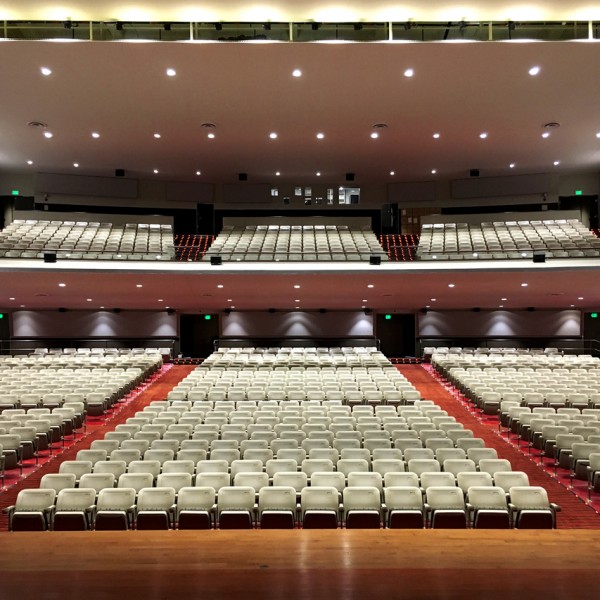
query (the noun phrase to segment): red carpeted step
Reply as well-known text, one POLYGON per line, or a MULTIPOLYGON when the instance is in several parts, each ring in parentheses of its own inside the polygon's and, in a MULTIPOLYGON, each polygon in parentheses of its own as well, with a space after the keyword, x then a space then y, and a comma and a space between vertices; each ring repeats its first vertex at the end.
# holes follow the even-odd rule
POLYGON ((496 449, 498 457, 510 460, 514 470, 524 471, 528 474, 531 485, 542 486, 547 490, 550 501, 559 504, 562 510, 558 515, 558 528, 577 528, 600 529, 600 516, 588 505, 564 487, 540 466, 503 438, 496 429, 481 422, 434 378, 428 371, 431 367, 424 365, 398 365, 398 369, 415 387, 421 394, 423 398, 432 400, 474 433, 476 437, 482 438, 487 446, 496 449))
MULTIPOLYGON (((124 422, 153 401, 165 399, 168 392, 191 372, 196 368, 192 365, 184 366, 166 365, 159 373, 155 374, 151 383, 142 385, 129 401, 120 406, 114 415, 110 415, 98 426, 88 426, 88 435, 78 437, 62 452, 53 456, 30 474, 0 494, 0 510, 14 504, 18 494, 22 489, 37 488, 41 479, 45 474, 58 472, 62 462, 68 460, 74 460, 78 451, 89 448, 94 440, 103 439, 106 433, 114 430, 116 426, 124 422)), ((7 516, 0 511, 0 531, 6 531, 8 527, 7 516)))

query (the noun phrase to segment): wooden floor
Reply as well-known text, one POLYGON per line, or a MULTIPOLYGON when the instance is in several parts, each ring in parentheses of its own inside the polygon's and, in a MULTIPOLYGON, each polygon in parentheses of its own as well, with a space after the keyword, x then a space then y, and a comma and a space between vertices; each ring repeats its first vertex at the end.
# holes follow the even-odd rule
POLYGON ((235 599, 239 598, 332 600, 379 599, 510 600, 514 598, 567 599, 598 599, 598 570, 600 563, 600 533, 584 530, 484 532, 472 531, 294 531, 253 531, 168 532, 0 533, 0 600, 72 598, 97 599, 235 599))

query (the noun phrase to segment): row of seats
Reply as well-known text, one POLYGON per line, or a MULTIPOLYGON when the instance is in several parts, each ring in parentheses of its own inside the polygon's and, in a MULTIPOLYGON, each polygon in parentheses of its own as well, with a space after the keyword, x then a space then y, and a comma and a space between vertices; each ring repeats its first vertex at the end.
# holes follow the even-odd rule
POLYGON ((488 222, 478 224, 460 223, 423 224, 415 257, 421 260, 500 259, 531 259, 534 252, 543 252, 547 258, 575 258, 600 256, 600 239, 577 219, 559 219, 555 220, 488 222))
POLYGON ((369 261, 372 256, 376 256, 381 260, 388 260, 388 256, 370 227, 360 227, 325 225, 260 225, 256 226, 225 226, 221 231, 202 259, 207 260, 217 256, 226 261, 369 261))
POLYGON ((558 507, 550 503, 544 488, 532 486, 509 488, 510 503, 503 489, 496 487, 470 487, 466 503, 461 490, 455 487, 429 486, 424 497, 417 487, 387 487, 382 498, 378 488, 367 486, 352 486, 344 488, 341 495, 334 486, 306 487, 301 491, 299 501, 295 488, 288 486, 262 487, 257 493, 252 486, 224 486, 217 491, 212 487, 182 487, 177 492, 169 486, 139 489, 123 487, 102 489, 97 495, 94 488, 64 488, 57 493, 54 489, 23 490, 19 494, 15 505, 8 509, 10 531, 81 530, 177 529, 248 529, 258 525, 263 529, 292 529, 300 525, 305 529, 338 527, 379 529, 383 525, 390 528, 463 528, 467 527, 505 529, 512 526, 523 529, 555 526, 558 507))
POLYGON ((424 348, 423 355, 432 356, 433 354, 446 355, 446 354, 457 355, 463 354, 470 355, 495 355, 510 356, 553 355, 564 354, 560 349, 555 347, 537 348, 494 347, 471 347, 473 348, 454 346, 456 347, 440 346, 429 346, 424 348))
POLYGON ((118 225, 107 223, 80 221, 64 221, 20 220, 16 219, 0 232, 0 256, 11 258, 42 258, 45 251, 56 251, 57 258, 119 260, 175 260, 172 225, 156 224, 132 224, 118 225))

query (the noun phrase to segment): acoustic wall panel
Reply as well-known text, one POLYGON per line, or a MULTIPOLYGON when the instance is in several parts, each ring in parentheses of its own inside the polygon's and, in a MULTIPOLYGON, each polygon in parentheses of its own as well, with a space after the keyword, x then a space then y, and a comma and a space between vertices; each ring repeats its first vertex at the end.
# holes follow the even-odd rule
POLYGON ((35 194, 46 194, 69 195, 114 198, 123 198, 134 199, 138 197, 138 180, 119 177, 100 177, 39 173, 35 180, 35 194))

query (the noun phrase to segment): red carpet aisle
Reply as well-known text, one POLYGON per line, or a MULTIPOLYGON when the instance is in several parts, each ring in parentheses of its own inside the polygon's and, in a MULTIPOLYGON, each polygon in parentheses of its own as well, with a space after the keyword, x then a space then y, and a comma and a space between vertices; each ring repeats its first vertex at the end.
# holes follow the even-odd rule
MULTIPOLYGON (((152 383, 143 385, 141 393, 134 393, 132 399, 116 409, 116 414, 108 416, 99 427, 88 426, 88 435, 81 436, 61 453, 57 453, 29 475, 0 494, 0 510, 14 504, 18 493, 21 489, 38 487, 41 478, 48 473, 57 473, 62 462, 66 460, 74 460, 78 451, 89 448, 93 440, 102 439, 106 433, 113 430, 119 424, 123 423, 154 400, 163 400, 172 388, 194 370, 195 366, 175 366, 167 365, 154 377, 152 383)), ((5 514, 0 512, 0 531, 6 531, 8 527, 8 522, 5 514)))
POLYGON ((551 501, 560 505, 563 511, 558 514, 558 528, 579 528, 600 529, 600 517, 591 507, 587 505, 561 485, 550 475, 506 441, 495 431, 480 422, 432 377, 422 365, 403 365, 397 367, 400 371, 416 388, 421 394, 423 398, 432 400, 448 413, 474 432, 475 436, 484 439, 486 446, 497 449, 499 458, 509 459, 514 470, 527 472, 531 484, 541 486, 545 488, 551 501))

